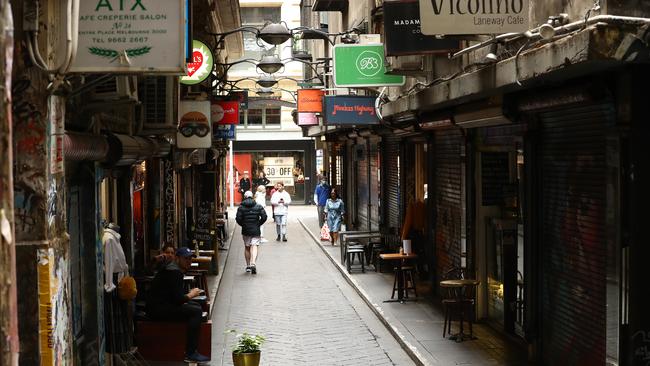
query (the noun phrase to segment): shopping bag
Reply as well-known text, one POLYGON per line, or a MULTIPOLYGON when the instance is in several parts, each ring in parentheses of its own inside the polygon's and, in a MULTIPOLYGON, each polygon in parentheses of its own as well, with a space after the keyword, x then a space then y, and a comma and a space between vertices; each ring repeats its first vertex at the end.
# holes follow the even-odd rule
POLYGON ((321 228, 321 230, 320 239, 324 241, 329 241, 330 239, 329 228, 327 224, 327 222, 325 222, 321 228))

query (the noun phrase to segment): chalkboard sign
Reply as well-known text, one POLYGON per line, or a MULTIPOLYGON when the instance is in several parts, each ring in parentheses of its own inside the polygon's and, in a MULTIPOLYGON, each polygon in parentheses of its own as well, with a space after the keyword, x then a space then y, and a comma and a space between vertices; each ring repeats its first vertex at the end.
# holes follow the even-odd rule
POLYGON ((215 229, 213 225, 214 219, 215 201, 216 181, 214 172, 203 172, 200 174, 199 189, 199 200, 195 215, 195 219, 193 227, 193 244, 198 244, 199 248, 212 249, 215 235, 215 229))
POLYGON ((482 206, 504 205, 504 187, 509 185, 509 152, 481 152, 482 196, 482 206))

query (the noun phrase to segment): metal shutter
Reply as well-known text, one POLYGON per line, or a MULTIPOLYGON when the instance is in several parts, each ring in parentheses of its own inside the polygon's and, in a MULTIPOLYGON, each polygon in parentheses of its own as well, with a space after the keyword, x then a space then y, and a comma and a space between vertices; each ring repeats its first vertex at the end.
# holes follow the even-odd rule
POLYGON ((462 177, 462 168, 461 149, 465 142, 460 129, 447 129, 435 132, 434 146, 436 226, 436 256, 437 260, 436 267, 438 278, 442 278, 443 273, 452 267, 459 267, 461 263, 461 249, 462 201, 461 197, 462 191, 461 181, 462 177))
POLYGON ((383 212, 385 219, 385 224, 390 228, 399 229, 401 220, 400 209, 400 178, 399 167, 400 145, 400 138, 386 137, 383 141, 383 151, 382 155, 384 159, 383 164, 385 172, 382 181, 382 189, 384 193, 384 205, 383 212))
POLYGON ((379 204, 379 166, 378 139, 375 138, 370 140, 368 155, 368 160, 370 165, 369 186, 370 217, 370 222, 371 230, 379 230, 380 219, 379 204))
POLYGON ((361 230, 368 230, 369 214, 368 216, 369 194, 369 179, 368 172, 369 162, 367 154, 367 144, 365 140, 361 143, 354 145, 356 165, 357 193, 356 195, 357 199, 357 203, 356 207, 357 211, 357 227, 361 230))
POLYGON ((614 110, 610 104, 577 106, 541 113, 540 118, 542 129, 541 151, 542 219, 541 263, 542 267, 542 352, 545 364, 561 364, 588 365, 605 364, 606 314, 606 205, 606 133, 614 124, 614 110))

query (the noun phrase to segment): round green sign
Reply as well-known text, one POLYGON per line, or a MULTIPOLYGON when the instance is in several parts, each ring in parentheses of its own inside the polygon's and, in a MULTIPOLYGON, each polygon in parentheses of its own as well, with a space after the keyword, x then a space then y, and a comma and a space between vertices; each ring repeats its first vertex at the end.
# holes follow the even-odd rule
POLYGON ((369 77, 377 75, 379 72, 383 70, 383 57, 376 52, 367 50, 360 53, 357 58, 355 64, 359 73, 365 76, 369 77))
POLYGON ((180 77, 180 84, 191 85, 200 83, 206 79, 209 76, 213 69, 214 61, 212 53, 208 46, 197 40, 193 40, 192 45, 193 46, 192 61, 186 64, 187 75, 180 77))

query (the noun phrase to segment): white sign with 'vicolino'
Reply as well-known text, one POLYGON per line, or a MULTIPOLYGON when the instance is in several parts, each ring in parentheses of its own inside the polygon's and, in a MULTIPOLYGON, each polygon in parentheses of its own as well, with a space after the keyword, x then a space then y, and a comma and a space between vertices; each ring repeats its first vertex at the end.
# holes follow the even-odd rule
POLYGON ((419 0, 422 33, 428 35, 453 35, 476 34, 496 34, 514 32, 523 32, 529 29, 529 0, 419 0))

